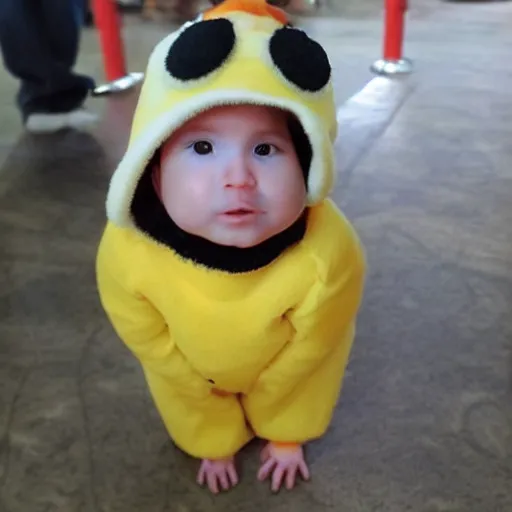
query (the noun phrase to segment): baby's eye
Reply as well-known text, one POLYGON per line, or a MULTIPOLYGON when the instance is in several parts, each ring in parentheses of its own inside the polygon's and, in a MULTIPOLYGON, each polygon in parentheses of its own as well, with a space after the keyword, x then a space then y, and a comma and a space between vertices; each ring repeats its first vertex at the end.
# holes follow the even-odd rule
POLYGON ((268 156, 276 152, 276 148, 274 145, 267 143, 263 143, 257 145, 254 150, 254 153, 259 156, 268 156))
POLYGON ((196 153, 200 155, 205 155, 210 153, 213 152, 213 147, 211 143, 207 141, 198 141, 193 144, 193 148, 196 153))

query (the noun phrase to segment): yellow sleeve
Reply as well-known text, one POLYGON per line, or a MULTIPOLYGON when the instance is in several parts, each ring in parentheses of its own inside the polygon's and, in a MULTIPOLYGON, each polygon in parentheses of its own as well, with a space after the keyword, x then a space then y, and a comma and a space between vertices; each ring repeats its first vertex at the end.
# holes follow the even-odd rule
POLYGON ((181 352, 173 342, 167 325, 162 315, 134 287, 132 278, 135 266, 129 272, 128 263, 134 260, 134 256, 114 228, 108 225, 99 247, 96 265, 97 282, 101 303, 118 336, 139 360, 146 369, 165 377, 180 388, 184 393, 200 397, 208 396, 211 387, 205 379, 193 369, 181 352))
POLYGON ((328 425, 337 400, 354 335, 355 321, 361 302, 364 285, 365 263, 364 255, 356 234, 345 253, 339 255, 339 261, 331 271, 324 273, 320 271, 314 284, 301 304, 288 315, 295 330, 295 335, 268 368, 262 372, 255 385, 247 396, 245 405, 251 423, 259 436, 275 441, 303 442, 323 434, 328 425))
POLYGON ((118 229, 109 224, 101 241, 97 258, 97 281, 102 304, 116 332, 141 363, 153 398, 170 435, 178 446, 190 455, 199 458, 216 458, 234 455, 251 437, 252 433, 248 430, 241 406, 236 396, 219 397, 212 393, 211 386, 205 378, 196 372, 173 341, 163 316, 136 289, 137 258, 130 244, 125 243, 122 235, 118 229))

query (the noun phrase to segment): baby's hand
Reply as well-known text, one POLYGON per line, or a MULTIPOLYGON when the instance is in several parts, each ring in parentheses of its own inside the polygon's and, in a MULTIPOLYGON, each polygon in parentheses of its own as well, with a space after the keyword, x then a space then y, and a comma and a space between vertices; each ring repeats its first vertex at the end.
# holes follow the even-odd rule
POLYGON ((238 477, 234 462, 234 457, 229 457, 224 459, 218 459, 214 460, 204 459, 201 464, 197 477, 197 481, 202 487, 206 482, 210 491, 215 494, 219 494, 219 482, 222 489, 227 491, 232 487, 236 486, 238 482, 238 477))
POLYGON ((272 479, 271 488, 274 493, 280 489, 284 479, 286 483, 286 489, 291 490, 294 486, 297 473, 299 472, 304 480, 308 480, 310 476, 308 467, 304 459, 303 449, 301 445, 289 445, 285 446, 269 442, 263 450, 261 455, 262 465, 258 473, 258 478, 261 482, 266 479, 272 474, 272 479))

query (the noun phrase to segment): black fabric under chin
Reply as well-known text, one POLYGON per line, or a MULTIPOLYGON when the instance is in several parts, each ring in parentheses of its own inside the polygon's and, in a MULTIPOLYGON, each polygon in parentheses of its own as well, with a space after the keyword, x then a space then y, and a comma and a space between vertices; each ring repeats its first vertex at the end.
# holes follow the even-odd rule
POLYGON ((171 219, 157 195, 152 180, 152 171, 155 163, 151 163, 146 169, 138 185, 131 207, 132 216, 137 227, 153 239, 169 247, 182 257, 209 268, 234 273, 240 273, 256 270, 269 264, 282 254, 286 249, 299 242, 305 235, 307 224, 307 208, 295 223, 284 231, 254 247, 246 248, 238 248, 219 245, 183 230, 171 219))

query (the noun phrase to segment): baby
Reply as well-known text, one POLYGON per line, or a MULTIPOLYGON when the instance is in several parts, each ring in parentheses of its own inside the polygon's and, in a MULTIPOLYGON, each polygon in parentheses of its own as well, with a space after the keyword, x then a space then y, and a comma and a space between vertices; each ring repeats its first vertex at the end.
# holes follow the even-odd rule
POLYGON ((201 460, 197 480, 215 493, 238 484, 235 455, 253 436, 265 440, 258 479, 270 478, 272 491, 293 487, 298 474, 308 480, 310 473, 303 451, 304 444, 322 436, 328 428, 339 394, 355 331, 355 322, 362 296, 365 266, 361 245, 351 225, 327 196, 332 185, 333 161, 332 143, 337 132, 329 63, 323 49, 301 31, 284 25, 280 12, 257 0, 228 0, 159 44, 151 56, 133 124, 129 147, 112 179, 107 200, 108 221, 99 249, 97 264, 98 285, 103 307, 120 337, 140 361, 151 393, 172 440, 187 453, 201 460))

